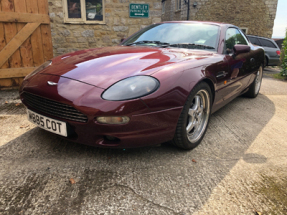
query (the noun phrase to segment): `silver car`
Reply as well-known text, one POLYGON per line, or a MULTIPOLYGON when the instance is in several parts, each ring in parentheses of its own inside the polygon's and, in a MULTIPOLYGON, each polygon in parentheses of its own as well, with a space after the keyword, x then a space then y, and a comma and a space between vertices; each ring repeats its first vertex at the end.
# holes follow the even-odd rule
POLYGON ((264 48, 265 52, 265 65, 263 66, 278 66, 280 63, 280 56, 281 52, 278 46, 275 42, 274 40, 262 37, 250 35, 247 35, 248 38, 252 44, 260 46, 264 48))

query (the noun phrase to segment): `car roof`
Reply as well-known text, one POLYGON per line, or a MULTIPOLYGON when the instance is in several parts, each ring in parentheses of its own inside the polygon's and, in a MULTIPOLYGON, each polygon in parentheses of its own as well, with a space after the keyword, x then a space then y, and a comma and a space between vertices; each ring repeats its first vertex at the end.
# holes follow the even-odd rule
POLYGON ((247 36, 254 37, 261 38, 269 40, 273 40, 274 41, 273 39, 260 36, 254 35, 245 35, 247 36))
MULTIPOLYGON (((276 49, 280 49, 278 45, 273 39, 259 36, 255 35, 245 35, 248 37, 252 37, 257 38, 264 39, 269 41, 275 45, 276 49)), ((263 45, 262 45, 262 47, 267 47, 263 45)), ((268 47, 271 48, 273 47, 268 47)))
POLYGON ((198 24, 200 23, 205 24, 209 24, 221 26, 226 26, 230 27, 230 26, 234 27, 238 27, 231 24, 220 22, 203 21, 166 21, 164 22, 160 22, 163 23, 191 23, 198 24))

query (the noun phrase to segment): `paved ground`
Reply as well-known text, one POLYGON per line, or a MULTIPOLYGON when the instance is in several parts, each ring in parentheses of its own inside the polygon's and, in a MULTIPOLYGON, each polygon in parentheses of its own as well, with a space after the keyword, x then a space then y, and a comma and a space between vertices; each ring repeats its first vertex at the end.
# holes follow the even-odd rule
POLYGON ((126 214, 238 214, 252 214, 256 211, 266 214, 287 214, 287 171, 286 167, 287 149, 287 82, 278 81, 265 76, 260 96, 255 99, 240 97, 213 115, 206 135, 200 146, 191 151, 183 151, 166 144, 159 147, 152 147, 137 149, 119 150, 94 148, 66 141, 41 129, 35 127, 26 120, 24 107, 16 104, 19 102, 17 92, 13 91, 0 92, 0 214, 126 214), (75 180, 75 185, 68 182, 71 178, 75 180))

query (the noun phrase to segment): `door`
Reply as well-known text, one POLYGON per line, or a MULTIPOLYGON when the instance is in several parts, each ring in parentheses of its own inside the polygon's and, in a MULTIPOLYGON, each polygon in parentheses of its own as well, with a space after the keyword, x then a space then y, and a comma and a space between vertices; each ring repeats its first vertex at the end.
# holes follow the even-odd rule
POLYGON ((233 47, 238 44, 245 45, 249 45, 246 39, 240 32, 237 28, 228 28, 226 32, 225 45, 225 55, 224 60, 219 71, 216 75, 218 85, 219 93, 221 97, 222 106, 224 105, 236 97, 246 88, 250 78, 249 76, 252 70, 251 67, 252 58, 250 53, 246 53, 235 56, 234 54, 233 47))
POLYGON ((1 0, 0 3, 0 88, 19 86, 23 80, 24 77, 53 56, 53 50, 50 23, 50 19, 48 13, 48 0, 1 0))

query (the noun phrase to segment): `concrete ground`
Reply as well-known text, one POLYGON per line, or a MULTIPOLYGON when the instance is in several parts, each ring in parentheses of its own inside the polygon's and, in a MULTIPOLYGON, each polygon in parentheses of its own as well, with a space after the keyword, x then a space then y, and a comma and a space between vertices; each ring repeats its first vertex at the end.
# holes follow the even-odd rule
POLYGON ((260 95, 255 99, 239 97, 222 109, 212 115, 208 130, 205 137, 200 145, 192 151, 183 151, 167 144, 157 147, 151 147, 136 149, 102 149, 89 147, 64 140, 55 135, 34 126, 27 121, 24 107, 19 104, 17 91, 0 91, 0 214, 136 214, 213 214, 261 214, 287 214, 287 106, 287 82, 279 81, 266 76, 264 77, 260 95), (71 177, 75 181, 73 185, 70 181, 71 177))

